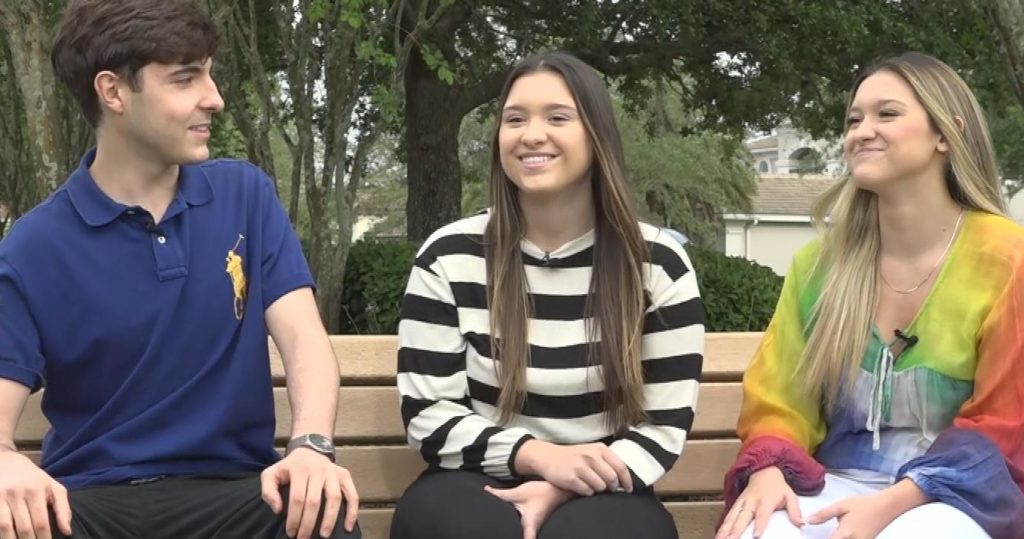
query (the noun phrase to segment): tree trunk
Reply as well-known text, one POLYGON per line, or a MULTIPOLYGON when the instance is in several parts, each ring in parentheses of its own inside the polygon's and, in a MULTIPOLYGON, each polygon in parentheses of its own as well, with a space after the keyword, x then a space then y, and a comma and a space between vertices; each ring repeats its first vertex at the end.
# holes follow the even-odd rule
POLYGON ((406 112, 405 123, 405 143, 408 163, 407 234, 409 241, 422 242, 436 229, 459 218, 461 214, 460 208, 462 175, 458 152, 458 135, 463 114, 451 108, 453 87, 438 78, 424 63, 417 49, 411 54, 405 78, 406 112))
POLYGON ((49 29, 44 5, 38 1, 0 2, 0 26, 7 34, 15 75, 21 92, 25 116, 29 119, 26 123, 28 143, 24 149, 30 156, 35 170, 33 205, 55 189, 67 172, 63 165, 66 155, 65 143, 61 136, 63 132, 55 81, 49 61, 49 29))
POLYGON ((980 3, 985 14, 991 32, 1000 49, 1008 80, 1016 95, 1019 102, 1024 103, 1024 4, 1019 0, 992 0, 980 3))

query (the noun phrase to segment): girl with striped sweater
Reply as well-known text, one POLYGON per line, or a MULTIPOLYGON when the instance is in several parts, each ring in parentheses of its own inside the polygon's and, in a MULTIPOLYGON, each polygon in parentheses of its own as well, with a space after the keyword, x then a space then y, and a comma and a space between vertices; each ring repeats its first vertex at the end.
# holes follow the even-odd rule
POLYGON ((593 68, 565 53, 549 53, 525 59, 509 76, 499 101, 499 119, 493 142, 489 210, 438 229, 419 250, 403 302, 399 332, 398 385, 408 439, 428 463, 428 469, 399 500, 392 526, 393 539, 498 539, 643 537, 656 539, 677 537, 672 518, 653 494, 652 485, 672 467, 682 450, 693 421, 704 343, 703 311, 692 266, 680 243, 656 227, 638 222, 625 182, 621 142, 607 88, 593 68))

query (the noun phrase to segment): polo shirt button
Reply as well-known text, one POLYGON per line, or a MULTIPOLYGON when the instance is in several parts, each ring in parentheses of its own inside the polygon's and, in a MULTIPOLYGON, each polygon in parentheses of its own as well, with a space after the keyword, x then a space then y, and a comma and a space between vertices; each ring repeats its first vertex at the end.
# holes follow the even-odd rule
POLYGON ((158 243, 163 244, 167 243, 166 242, 166 240, 165 236, 161 235, 157 237, 157 239, 158 243))
POLYGON ((127 210, 126 212, 127 214, 132 216, 136 214, 136 211, 134 210, 127 210))

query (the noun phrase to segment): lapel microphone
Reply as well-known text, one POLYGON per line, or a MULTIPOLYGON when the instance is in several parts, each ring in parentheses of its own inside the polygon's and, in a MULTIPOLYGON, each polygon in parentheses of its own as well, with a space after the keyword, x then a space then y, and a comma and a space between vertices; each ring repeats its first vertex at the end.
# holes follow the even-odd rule
POLYGON ((914 345, 919 341, 919 337, 905 334, 900 329, 896 329, 894 332, 895 337, 902 341, 904 344, 905 348, 909 348, 914 345))

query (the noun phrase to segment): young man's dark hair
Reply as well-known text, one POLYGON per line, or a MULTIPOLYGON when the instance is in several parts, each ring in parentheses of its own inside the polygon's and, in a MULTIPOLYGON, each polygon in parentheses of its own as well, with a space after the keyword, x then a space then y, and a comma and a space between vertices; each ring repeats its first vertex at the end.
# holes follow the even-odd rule
POLYGON ((87 121, 95 128, 100 120, 100 106, 94 86, 94 77, 105 70, 116 72, 138 90, 137 72, 148 63, 186 64, 211 58, 219 45, 219 35, 207 14, 191 1, 141 0, 71 0, 59 24, 52 48, 51 60, 56 78, 65 85, 78 103, 87 121))
POLYGON ((225 107, 211 72, 217 37, 209 18, 189 0, 71 0, 56 35, 52 56, 58 79, 69 87, 96 131, 96 145, 48 199, 24 215, 0 242, 0 538, 72 536, 76 539, 147 537, 282 539, 286 537, 356 539, 358 497, 349 471, 335 464, 333 440, 339 385, 338 364, 316 308, 313 279, 298 239, 270 179, 261 169, 240 160, 209 160, 212 118, 225 107), (30 394, 46 387, 41 408, 50 425, 39 466, 16 450, 13 433, 30 394), (275 410, 267 334, 279 347, 285 368, 293 437, 282 456, 275 450, 275 410))

